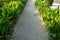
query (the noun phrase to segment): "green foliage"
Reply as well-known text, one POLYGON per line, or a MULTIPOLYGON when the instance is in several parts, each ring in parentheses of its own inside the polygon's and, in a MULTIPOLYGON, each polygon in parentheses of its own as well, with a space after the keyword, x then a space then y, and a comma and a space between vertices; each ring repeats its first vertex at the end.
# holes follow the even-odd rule
POLYGON ((54 0, 45 0, 45 2, 47 2, 51 7, 54 0))
POLYGON ((22 0, 20 1, 24 4, 26 4, 26 1, 28 0, 22 0))
POLYGON ((46 24, 46 28, 48 29, 50 38, 52 38, 49 40, 55 40, 55 39, 59 40, 60 38, 60 11, 59 7, 54 9, 51 9, 48 4, 48 3, 40 1, 41 0, 36 0, 35 5, 36 3, 36 6, 38 9, 43 18, 43 20, 46 24))
POLYGON ((27 1, 28 0, 22 0, 24 1, 20 0, 13 0, 15 1, 11 0, 8 0, 0 2, 0 40, 10 40, 10 38, 13 32, 13 28, 11 27, 13 23, 17 20, 18 16, 21 12, 25 5, 27 1), (25 3, 25 4, 24 5, 24 3, 25 3), (2 6, 1 7, 1 5, 2 5, 2 6))

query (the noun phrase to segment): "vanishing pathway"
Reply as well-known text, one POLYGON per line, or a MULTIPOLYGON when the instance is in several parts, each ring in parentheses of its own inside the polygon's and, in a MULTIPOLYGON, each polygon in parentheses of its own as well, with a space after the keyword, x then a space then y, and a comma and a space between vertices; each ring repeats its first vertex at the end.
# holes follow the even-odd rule
POLYGON ((42 27, 41 22, 39 18, 40 16, 35 6, 35 2, 34 4, 35 0, 28 0, 28 1, 21 16, 19 18, 15 26, 15 36, 14 40, 47 40, 47 36, 45 35, 47 35, 45 30, 43 26, 42 27))

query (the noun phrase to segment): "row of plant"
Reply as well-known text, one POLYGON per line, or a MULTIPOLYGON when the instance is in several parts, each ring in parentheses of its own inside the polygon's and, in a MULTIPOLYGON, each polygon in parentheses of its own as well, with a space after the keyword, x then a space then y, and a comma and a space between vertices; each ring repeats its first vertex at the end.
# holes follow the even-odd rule
POLYGON ((42 16, 43 20, 45 23, 45 25, 48 31, 49 36, 49 40, 60 40, 60 11, 59 7, 54 9, 51 9, 48 3, 46 2, 44 2, 40 0, 36 0, 35 4, 39 11, 42 16))
POLYGON ((21 15, 22 10, 24 7, 27 1, 28 0, 13 0, 15 1, 11 0, 3 0, 5 1, 0 1, 0 40, 10 40, 11 37, 13 32, 13 27, 19 15, 20 13, 21 15))

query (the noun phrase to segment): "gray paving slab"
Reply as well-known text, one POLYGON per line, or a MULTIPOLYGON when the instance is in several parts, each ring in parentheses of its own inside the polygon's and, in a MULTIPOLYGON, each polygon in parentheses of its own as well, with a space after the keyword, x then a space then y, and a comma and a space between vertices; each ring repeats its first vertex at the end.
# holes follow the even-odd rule
POLYGON ((39 18, 40 16, 35 6, 35 0, 28 0, 28 1, 21 16, 19 18, 16 24, 14 30, 15 28, 15 33, 14 37, 15 35, 14 40, 47 40, 47 34, 44 28, 41 24, 41 22, 39 18))

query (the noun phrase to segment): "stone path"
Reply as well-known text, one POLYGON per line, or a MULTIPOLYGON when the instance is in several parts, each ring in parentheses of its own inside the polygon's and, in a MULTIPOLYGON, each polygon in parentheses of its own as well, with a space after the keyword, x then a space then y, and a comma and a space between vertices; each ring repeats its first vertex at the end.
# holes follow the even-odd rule
POLYGON ((41 22, 39 18, 40 16, 35 6, 35 2, 34 4, 35 0, 28 0, 28 1, 21 16, 19 18, 15 26, 15 36, 14 40, 47 40, 47 34, 44 27, 41 25, 41 22))

